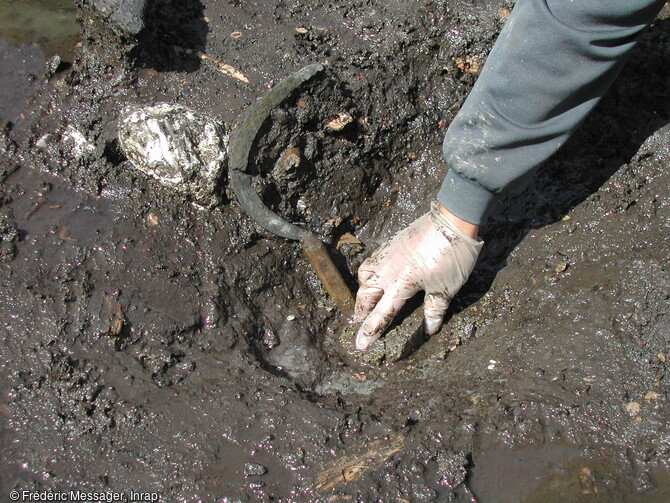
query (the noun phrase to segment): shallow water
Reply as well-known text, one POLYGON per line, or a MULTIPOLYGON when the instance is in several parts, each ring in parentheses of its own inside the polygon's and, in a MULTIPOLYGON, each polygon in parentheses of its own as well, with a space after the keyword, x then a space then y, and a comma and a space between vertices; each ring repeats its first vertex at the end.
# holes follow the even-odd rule
POLYGON ((79 30, 76 21, 76 10, 71 0, 3 0, 0 5, 0 121, 14 122, 20 119, 22 111, 27 101, 34 92, 39 79, 43 72, 45 60, 57 53, 64 62, 72 61, 72 51, 79 38, 79 30))
POLYGON ((0 39, 17 46, 36 43, 40 46, 46 57, 59 53, 64 59, 68 59, 79 32, 76 20, 76 11, 72 0, 4 0, 0 4, 0 39))
POLYGON ((486 445, 481 452, 474 452, 474 464, 470 472, 470 487, 481 501, 501 503, 548 503, 581 502, 603 503, 610 502, 643 503, 664 503, 670 501, 670 475, 665 471, 657 470, 646 474, 636 480, 631 477, 620 477, 613 462, 603 455, 600 459, 581 455, 579 448, 559 443, 531 447, 515 448, 486 445), (643 479, 645 488, 639 486, 643 479))

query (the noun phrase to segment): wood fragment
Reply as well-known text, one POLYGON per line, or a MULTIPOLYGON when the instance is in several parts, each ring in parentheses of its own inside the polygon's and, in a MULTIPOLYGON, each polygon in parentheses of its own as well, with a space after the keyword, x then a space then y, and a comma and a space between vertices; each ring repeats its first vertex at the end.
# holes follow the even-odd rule
POLYGON ((110 326, 107 333, 110 337, 116 337, 120 335, 125 325, 125 316, 120 302, 116 301, 114 298, 105 294, 104 298, 107 308, 110 314, 110 326))
POLYGON ((339 250, 343 245, 348 244, 361 245, 362 241, 352 234, 350 233, 345 233, 340 236, 335 247, 339 250))
POLYGON ((316 490, 320 492, 327 492, 342 484, 356 480, 366 473, 378 467, 395 453, 401 450, 405 443, 406 438, 399 434, 395 434, 387 437, 374 440, 363 445, 359 444, 353 447, 354 454, 345 454, 333 462, 317 475, 316 482, 316 490))
POLYGON ((244 83, 249 84, 250 82, 249 80, 243 73, 232 66, 219 60, 209 56, 199 51, 197 53, 201 60, 206 61, 213 63, 218 66, 220 72, 236 79, 244 83))
POLYGON ((479 61, 476 57, 472 56, 467 56, 463 57, 458 57, 453 60, 457 68, 465 73, 479 73, 480 67, 479 61))
POLYGON ((500 17, 501 18, 505 20, 508 19, 511 14, 511 13, 510 9, 506 8, 501 8, 499 9, 498 10, 498 14, 500 17))
POLYGON ((34 213, 36 213, 42 206, 46 201, 46 198, 42 197, 40 197, 38 201, 34 204, 32 206, 25 216, 26 220, 30 219, 34 213))
POLYGON ((78 240, 67 235, 68 233, 68 227, 64 224, 60 229, 59 233, 58 234, 59 238, 63 241, 76 241, 78 240))
POLYGON ((347 125, 353 121, 353 119, 351 115, 345 112, 340 112, 334 117, 326 121, 326 126, 333 131, 340 131, 344 129, 347 125))
POLYGON ((234 78, 246 84, 250 84, 250 80, 240 71, 231 65, 210 56, 204 53, 203 52, 177 46, 174 46, 177 51, 192 55, 196 55, 203 61, 216 65, 219 71, 224 74, 234 78))

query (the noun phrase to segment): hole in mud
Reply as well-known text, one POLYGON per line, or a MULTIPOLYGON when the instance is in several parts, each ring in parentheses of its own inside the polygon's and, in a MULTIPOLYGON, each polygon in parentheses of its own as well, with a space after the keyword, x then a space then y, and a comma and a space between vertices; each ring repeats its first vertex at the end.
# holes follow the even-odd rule
POLYGON ((381 169, 373 163, 374 149, 366 143, 366 129, 361 123, 362 113, 341 82, 329 77, 317 78, 301 87, 279 107, 272 112, 261 128, 252 149, 249 171, 258 175, 255 180, 256 189, 262 196, 266 205, 289 221, 300 224, 319 235, 328 242, 336 238, 337 234, 355 229, 355 222, 368 215, 370 208, 365 203, 378 186, 384 175, 381 169))
MULTIPOLYGON (((252 146, 248 170, 253 176, 254 188, 268 207, 287 220, 315 232, 326 244, 330 255, 352 290, 356 286, 355 272, 366 250, 362 242, 347 246, 341 245, 340 238, 346 233, 353 233, 377 208, 371 198, 382 181, 388 177, 387 167, 374 160, 379 156, 378 145, 370 139, 363 113, 357 106, 357 100, 342 82, 327 74, 318 77, 300 87, 264 121, 252 146)), ((259 312, 263 313, 249 340, 253 353, 264 369, 276 375, 289 378, 304 388, 311 388, 343 364, 324 338, 324 334, 340 329, 339 314, 333 308, 314 273, 304 267, 306 263, 297 246, 292 249, 290 262, 282 258, 284 275, 297 274, 293 260, 303 264, 298 273, 306 276, 301 280, 309 284, 310 297, 297 301, 305 318, 299 321, 292 313, 288 316, 272 306, 269 311, 259 306, 259 312)))
POLYGON ((113 139, 113 140, 106 142, 102 153, 103 157, 113 165, 116 166, 120 165, 121 163, 125 161, 125 157, 122 152, 120 148, 119 143, 117 139, 113 139))

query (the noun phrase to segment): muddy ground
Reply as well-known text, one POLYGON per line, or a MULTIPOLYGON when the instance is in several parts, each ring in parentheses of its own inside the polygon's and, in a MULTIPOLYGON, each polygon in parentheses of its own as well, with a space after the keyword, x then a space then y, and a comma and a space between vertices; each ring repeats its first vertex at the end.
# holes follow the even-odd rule
POLYGON ((294 93, 264 125, 253 150, 251 168, 265 202, 280 214, 319 233, 353 288, 356 266, 384 239, 425 211, 445 172, 439 156, 442 134, 470 89, 513 3, 506 1, 376 1, 206 1, 134 0, 111 9, 108 0, 77 0, 82 38, 71 59, 53 60, 20 87, 3 110, 0 171, 0 373, 2 377, 0 501, 13 490, 155 491, 163 501, 559 502, 658 502, 670 500, 670 435, 668 399, 670 346, 670 101, 669 97, 670 29, 668 6, 644 37, 613 89, 566 147, 544 167, 529 188, 504 200, 483 231, 486 246, 471 280, 453 302, 444 328, 406 360, 379 368, 349 365, 339 357, 332 339, 344 323, 295 243, 269 235, 243 213, 223 178, 216 207, 204 209, 135 170, 121 152, 116 135, 118 114, 126 104, 178 103, 218 119, 232 129, 245 109, 283 78, 311 62, 326 63, 326 70, 294 93), (288 148, 298 148, 301 164, 291 177, 276 177, 275 161, 288 148), (246 74, 248 84, 221 72, 216 59, 246 74), (353 118, 341 131, 327 125, 342 112, 353 118), (335 246, 346 232, 357 236, 364 245, 335 246))

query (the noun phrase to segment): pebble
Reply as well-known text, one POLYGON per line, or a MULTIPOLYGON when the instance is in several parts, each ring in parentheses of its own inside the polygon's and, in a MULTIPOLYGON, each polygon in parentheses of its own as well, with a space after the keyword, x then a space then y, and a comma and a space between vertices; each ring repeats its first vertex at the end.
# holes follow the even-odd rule
POLYGON ((639 403, 637 402, 628 402, 625 406, 627 411, 632 415, 637 415, 641 412, 641 407, 639 403))
POLYGON ((263 332, 262 341, 265 346, 269 349, 273 349, 275 347, 280 343, 279 339, 274 332, 270 329, 266 327, 263 332))
POLYGON ((261 476, 266 474, 269 470, 263 465, 258 463, 248 462, 244 464, 243 470, 245 478, 253 476, 261 476))
POLYGON ((45 78, 49 78, 54 75, 57 71, 62 61, 60 56, 57 53, 46 61, 45 68, 45 78))

